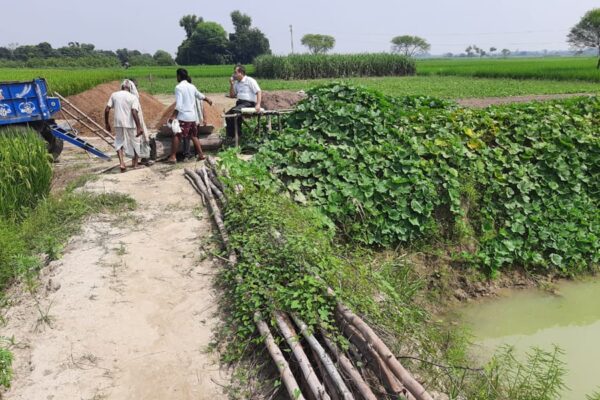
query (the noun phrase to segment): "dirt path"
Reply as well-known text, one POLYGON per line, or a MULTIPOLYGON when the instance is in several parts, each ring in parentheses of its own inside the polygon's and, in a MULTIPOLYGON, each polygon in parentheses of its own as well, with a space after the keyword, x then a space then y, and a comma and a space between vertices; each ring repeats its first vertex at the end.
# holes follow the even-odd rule
POLYGON ((229 383, 227 373, 219 369, 215 355, 206 352, 215 324, 216 299, 212 283, 216 268, 206 256, 212 246, 210 220, 205 210, 199 207, 199 199, 183 176, 182 170, 157 166, 121 174, 108 175, 86 185, 85 189, 97 192, 120 192, 130 194, 139 204, 135 211, 120 219, 106 215, 95 217, 85 223, 82 234, 70 241, 61 259, 52 263, 45 269, 37 296, 41 313, 30 293, 14 294, 16 304, 8 310, 7 321, 0 334, 16 340, 13 387, 4 395, 6 399, 41 400, 98 399, 226 399, 221 386, 229 383), (46 312, 50 324, 40 321, 46 312))

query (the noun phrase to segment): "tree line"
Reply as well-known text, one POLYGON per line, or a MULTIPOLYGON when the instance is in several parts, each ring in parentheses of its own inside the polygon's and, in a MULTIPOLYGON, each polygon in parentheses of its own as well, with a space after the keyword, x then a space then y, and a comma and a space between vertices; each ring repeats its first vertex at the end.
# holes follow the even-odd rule
POLYGON ((36 45, 19 45, 14 44, 4 47, 0 47, 0 66, 31 67, 63 67, 78 66, 101 67, 111 67, 123 65, 128 66, 165 66, 174 65, 175 61, 169 53, 163 50, 157 50, 154 54, 144 53, 137 50, 131 50, 124 48, 115 51, 105 50, 97 50, 94 45, 89 43, 69 42, 67 46, 60 47, 55 49, 47 42, 43 42, 36 45))

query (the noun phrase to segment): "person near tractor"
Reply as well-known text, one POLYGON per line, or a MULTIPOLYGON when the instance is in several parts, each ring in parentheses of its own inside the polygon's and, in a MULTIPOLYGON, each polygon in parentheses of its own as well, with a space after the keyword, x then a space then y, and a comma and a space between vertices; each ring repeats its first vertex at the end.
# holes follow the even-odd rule
POLYGON ((186 69, 180 68, 176 70, 176 76, 178 83, 175 89, 176 106, 171 116, 168 121, 170 125, 176 119, 177 119, 181 132, 174 133, 172 140, 172 146, 171 153, 167 161, 169 163, 176 163, 176 154, 182 139, 190 138, 194 145, 196 152, 198 161, 203 160, 204 156, 198 136, 197 126, 199 117, 196 104, 196 100, 206 101, 211 106, 213 101, 199 91, 191 82, 192 81, 186 69))
POLYGON ((143 125, 140 121, 140 117, 139 113, 141 108, 139 100, 135 95, 131 93, 131 81, 125 80, 121 85, 121 90, 113 93, 109 99, 104 112, 106 130, 111 133, 111 126, 109 122, 110 109, 114 110, 113 126, 115 130, 115 147, 119 160, 121 172, 126 172, 126 165, 124 159, 124 153, 132 158, 132 168, 137 168, 140 151, 140 141, 139 137, 144 134, 143 125))
MULTIPOLYGON (((238 65, 234 67, 234 72, 230 79, 229 97, 236 98, 236 105, 227 112, 227 114, 241 114, 243 108, 255 108, 256 112, 260 112, 261 108, 262 92, 256 80, 246 75, 246 68, 242 65, 238 65)), ((226 130, 228 139, 235 137, 235 124, 237 124, 238 131, 238 135, 241 135, 242 121, 240 116, 235 117, 226 117, 226 130)))

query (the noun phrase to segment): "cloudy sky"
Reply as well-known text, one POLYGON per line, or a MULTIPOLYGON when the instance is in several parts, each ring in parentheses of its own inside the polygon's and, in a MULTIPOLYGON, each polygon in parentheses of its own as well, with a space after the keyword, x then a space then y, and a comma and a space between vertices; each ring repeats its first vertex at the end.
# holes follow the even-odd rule
POLYGON ((94 43, 97 48, 112 50, 125 47, 152 53, 158 49, 164 49, 174 54, 185 35, 178 22, 183 15, 194 14, 223 25, 228 32, 233 31, 229 13, 237 9, 251 16, 254 25, 263 31, 270 41, 273 53, 286 54, 291 51, 290 25, 293 26, 294 51, 304 51, 299 39, 306 33, 330 34, 336 38, 335 53, 389 51, 391 38, 397 35, 408 34, 421 36, 431 42, 431 54, 460 53, 471 43, 485 49, 493 46, 499 49, 522 50, 567 50, 568 46, 565 39, 570 28, 590 9, 600 6, 599 1, 585 0, 425 0, 416 1, 370 0, 358 2, 335 0, 309 0, 295 1, 255 0, 250 2, 198 1, 112 0, 93 1, 79 0, 30 0, 23 2, 0 0, 3 4, 0 21, 0 47, 12 44, 36 44, 45 40, 57 48, 71 41, 94 43))

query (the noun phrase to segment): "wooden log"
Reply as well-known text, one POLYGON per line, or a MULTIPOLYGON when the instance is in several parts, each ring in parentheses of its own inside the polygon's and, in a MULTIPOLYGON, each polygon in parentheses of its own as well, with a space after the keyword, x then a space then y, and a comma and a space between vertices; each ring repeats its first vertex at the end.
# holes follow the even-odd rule
MULTIPOLYGON (((350 324, 343 322, 342 330, 350 342, 355 345, 363 356, 369 362, 369 367, 381 381, 386 391, 394 396, 403 396, 410 395, 404 386, 400 382, 379 355, 364 339, 358 330, 350 324)), ((408 399, 413 400, 412 394, 408 399)))
POLYGON ((299 328, 301 333, 307 341, 311 347, 316 353, 323 364, 330 377, 331 377, 339 391, 343 399, 348 400, 353 400, 354 397, 346 385, 343 379, 336 368, 335 365, 325 350, 313 335, 309 333, 307 325, 296 315, 292 314, 292 318, 299 328))
POLYGON ((189 175, 188 174, 184 174, 184 176, 190 183, 194 189, 201 197, 202 203, 205 204, 204 198, 204 194, 203 193, 197 185, 193 178, 189 175))
POLYGON ((271 357, 275 363, 279 371, 282 381, 284 384, 291 399, 305 399, 296 380, 295 379, 286 360, 278 346, 276 344, 267 324, 261 319, 260 315, 257 311, 254 315, 255 322, 260 333, 265 339, 265 344, 271 357))
POLYGON ((327 393, 324 386, 319 380, 317 375, 312 367, 308 358, 301 345, 298 337, 289 318, 281 312, 277 311, 274 314, 275 320, 279 329, 295 357, 302 372, 306 382, 315 399, 330 400, 330 397, 327 393))
POLYGON ((323 364, 319 358, 317 353, 312 349, 310 349, 313 356, 313 359, 316 364, 321 377, 322 377, 323 381, 325 387, 327 392, 331 398, 331 400, 342 400, 340 396, 337 391, 336 385, 335 384, 327 372, 323 364))
POLYGON ((226 203, 227 205, 227 200, 223 193, 214 183, 210 178, 209 176, 208 169, 204 167, 200 168, 195 171, 200 174, 203 178, 206 184, 207 182, 209 186, 213 193, 225 207, 226 203))
POLYGON ((338 302, 336 308, 336 312, 344 319, 357 328, 364 338, 364 339, 379 355, 394 374, 415 398, 417 400, 434 400, 431 396, 415 378, 404 368, 385 344, 365 322, 359 317, 342 304, 338 302))
POLYGON ((334 355, 342 370, 351 380, 356 387, 356 388, 365 400, 377 400, 375 395, 360 373, 354 366, 350 360, 326 334, 322 331, 323 340, 330 351, 334 355))
MULTIPOLYGON (((167 157, 171 154, 172 146, 172 135, 168 136, 162 135, 157 135, 155 139, 156 143, 157 150, 157 159, 163 159, 167 157)), ((206 136, 201 136, 199 139, 203 150, 219 150, 222 146, 222 140, 220 135, 214 133, 206 136)))
POLYGON ((189 169, 185 167, 184 173, 190 176, 205 196, 206 200, 222 238, 225 248, 230 252, 230 244, 229 239, 222 217, 221 211, 216 202, 212 193, 212 192, 200 176, 196 172, 189 169))

